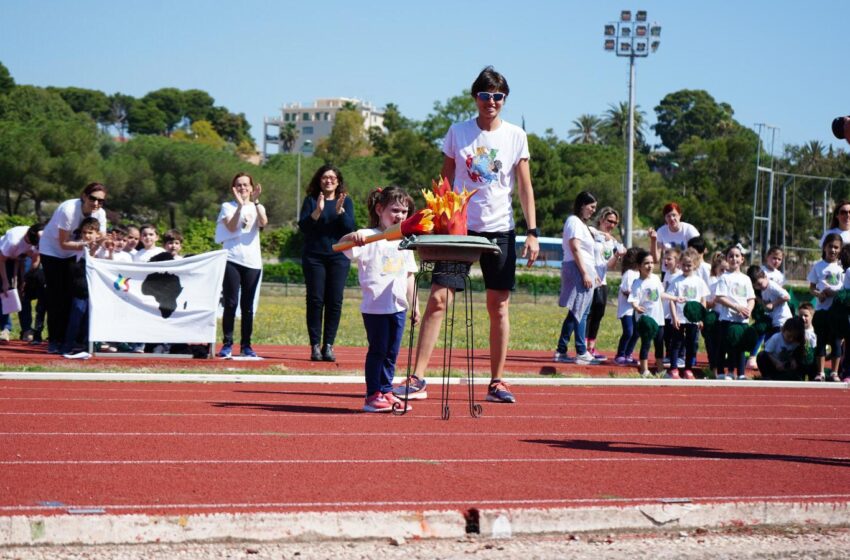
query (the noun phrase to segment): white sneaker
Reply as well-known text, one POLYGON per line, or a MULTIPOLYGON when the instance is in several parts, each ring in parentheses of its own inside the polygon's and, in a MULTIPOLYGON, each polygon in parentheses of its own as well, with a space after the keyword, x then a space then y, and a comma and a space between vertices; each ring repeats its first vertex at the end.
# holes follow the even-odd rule
POLYGON ((10 341, 10 331, 7 329, 3 329, 0 333, 0 341, 6 342, 10 341))
POLYGON ((563 363, 575 363, 577 359, 569 357, 567 353, 561 353, 556 351, 554 354, 553 359, 554 362, 563 363))
POLYGON ((640 374, 642 378, 650 378, 654 376, 650 370, 646 370, 640 373, 640 374))
POLYGON ((589 351, 575 357, 575 363, 579 365, 598 365, 602 362, 594 357, 589 351))

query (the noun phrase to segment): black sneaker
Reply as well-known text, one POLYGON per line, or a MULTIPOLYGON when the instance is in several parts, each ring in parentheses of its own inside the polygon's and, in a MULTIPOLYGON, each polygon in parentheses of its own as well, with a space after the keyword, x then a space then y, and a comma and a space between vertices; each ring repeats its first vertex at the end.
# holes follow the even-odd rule
POLYGON ((333 349, 333 345, 329 344, 325 344, 323 347, 321 352, 323 361, 335 362, 336 358, 333 349))
POLYGON ((311 358, 310 356, 311 361, 322 361, 323 359, 322 353, 319 344, 315 344, 311 346, 311 358))

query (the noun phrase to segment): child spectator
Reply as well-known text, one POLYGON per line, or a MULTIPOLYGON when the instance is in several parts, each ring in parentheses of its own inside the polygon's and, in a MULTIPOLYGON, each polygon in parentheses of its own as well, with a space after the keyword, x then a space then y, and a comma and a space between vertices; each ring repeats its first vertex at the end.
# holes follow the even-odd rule
POLYGON ((131 253, 126 250, 130 241, 129 237, 128 228, 121 226, 112 227, 111 236, 113 247, 112 260, 120 262, 133 262, 133 257, 131 253))
POLYGON ((632 248, 627 250, 622 262, 621 269, 622 275, 618 295, 618 303, 617 314, 622 326, 622 334, 619 340, 615 363, 619 365, 637 365, 637 361, 633 358, 632 353, 639 337, 637 331, 634 310, 628 299, 631 292, 631 286, 639 276, 639 264, 636 260, 640 248, 632 248))
MULTIPOLYGON (((684 310, 685 303, 695 301, 704 306, 706 297, 710 294, 707 285, 698 274, 695 266, 699 259, 697 251, 689 248, 680 259, 681 274, 671 284, 668 289, 668 294, 676 299, 670 302, 671 316, 671 356, 678 356, 684 346, 685 356, 683 377, 687 379, 694 379, 693 369, 696 362, 696 355, 698 344, 699 325, 692 322, 685 317, 684 310)), ((679 371, 676 366, 670 369, 670 378, 680 378, 679 371)))
POLYGON ((801 318, 790 318, 782 327, 781 331, 773 334, 765 344, 764 351, 760 352, 757 357, 758 368, 763 378, 767 379, 790 380, 802 380, 802 371, 804 367, 797 358, 800 347, 805 343, 805 328, 801 318))
POLYGON ((764 261, 760 268, 766 273, 768 279, 774 282, 781 287, 785 285, 785 276, 781 269, 781 266, 784 259, 784 254, 782 248, 778 246, 771 246, 765 255, 764 261))
POLYGON ((134 262, 149 262, 152 257, 160 253, 165 252, 163 248, 156 245, 159 239, 159 237, 155 226, 151 224, 143 224, 140 228, 140 235, 142 247, 134 254, 134 262))
POLYGON ((183 235, 178 229, 171 229, 164 234, 163 239, 163 243, 164 249, 167 253, 171 254, 174 260, 178 260, 184 258, 180 254, 182 249, 183 235))
POLYGON ((697 259, 694 263, 695 273, 702 278, 707 286, 710 284, 711 270, 711 264, 704 261, 706 250, 705 242, 702 236, 697 236, 688 240, 687 247, 696 251, 697 259))
POLYGON ((738 345, 733 347, 727 342, 728 334, 734 323, 747 325, 755 303, 755 295, 751 280, 740 270, 745 260, 739 246, 734 246, 726 250, 726 259, 728 271, 719 278, 715 290, 715 305, 718 311, 719 326, 718 349, 718 379, 735 379, 734 370, 737 370, 737 377, 740 381, 745 379, 746 357, 743 348, 738 345), (728 368, 728 374, 724 371, 728 368))
POLYGON ((140 231, 138 227, 131 225, 126 227, 127 232, 124 250, 132 256, 130 257, 134 257, 140 247, 140 231))
POLYGON ((369 344, 365 365, 366 396, 363 410, 367 412, 391 412, 394 406, 402 406, 402 401, 393 394, 393 382, 397 357, 402 339, 407 311, 412 307, 414 325, 420 320, 417 303, 414 299, 414 278, 417 268, 412 252, 398 250, 399 241, 380 240, 366 245, 366 237, 400 223, 414 210, 413 200, 402 188, 391 186, 370 192, 367 204, 371 229, 358 230, 341 237, 340 242, 353 241, 357 246, 344 252, 351 259, 357 259, 358 276, 362 292, 361 310, 369 344))
MULTIPOLYGON (((643 249, 636 254, 636 259, 639 264, 639 277, 633 282, 628 300, 632 306, 636 317, 636 325, 642 316, 646 315, 657 323, 658 329, 652 341, 654 343, 656 368, 659 375, 663 370, 662 360, 663 356, 664 319, 663 301, 664 295, 663 285, 657 275, 653 273, 654 260, 651 254, 643 249)), ((649 344, 642 338, 639 355, 639 372, 642 377, 648 377, 652 375, 648 367, 649 344)))
MULTIPOLYGON (((83 349, 76 346, 78 338, 87 339, 85 319, 87 315, 89 295, 86 274, 86 257, 94 258, 101 244, 100 233, 100 223, 97 218, 89 217, 82 220, 77 236, 79 241, 84 243, 82 250, 77 253, 76 262, 70 266, 73 299, 69 319, 60 353, 66 358, 86 358, 91 356, 83 349)), ((106 258, 111 257, 111 249, 109 254, 106 258)))
POLYGON ((798 306, 797 315, 803 322, 805 330, 805 336, 806 344, 811 348, 816 348, 817 342, 817 338, 812 323, 814 312, 814 306, 808 302, 803 302, 798 306))
MULTIPOLYGON (((682 273, 679 267, 679 262, 682 252, 678 247, 672 247, 663 250, 663 267, 666 272, 662 281, 665 293, 669 293, 669 288, 672 284, 682 273)), ((671 354, 671 338, 673 330, 672 326, 671 305, 664 305, 664 324, 665 328, 664 339, 665 355, 664 360, 664 364, 676 369, 685 367, 684 357, 671 354)))
POLYGON ((771 327, 766 333, 765 340, 780 331, 782 326, 792 315, 788 302, 790 301, 790 294, 778 283, 770 279, 767 273, 761 268, 751 266, 748 270, 748 274, 759 299, 771 318, 771 327))
MULTIPOLYGON (((815 313, 824 313, 832 306, 833 296, 844 286, 845 272, 838 258, 842 248, 841 235, 834 233, 829 233, 824 238, 822 246, 822 259, 813 265, 807 277, 812 294, 817 298, 815 313)), ((836 378, 838 362, 841 355, 841 339, 828 333, 818 332, 816 327, 817 343, 815 351, 816 374, 814 379, 821 382, 827 378, 824 368, 824 361, 827 356, 826 347, 830 345, 830 355, 832 370, 836 378)), ((821 324, 813 318, 813 323, 817 325, 821 324)))
MULTIPOLYGON (((710 268, 710 275, 708 283, 709 294, 706 298, 706 308, 713 311, 715 307, 715 292, 717 283, 726 270, 726 262, 725 255, 721 252, 717 251, 712 256, 710 268)), ((709 368, 713 376, 718 379, 719 350, 717 345, 719 326, 716 322, 710 326, 706 325, 703 326, 703 336, 709 362, 709 368)))

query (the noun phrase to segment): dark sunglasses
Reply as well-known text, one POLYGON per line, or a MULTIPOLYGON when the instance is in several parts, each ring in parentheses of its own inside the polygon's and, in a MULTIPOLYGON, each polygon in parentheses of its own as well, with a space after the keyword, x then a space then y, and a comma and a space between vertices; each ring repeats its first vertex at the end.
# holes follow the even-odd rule
POLYGON ((850 210, 840 210, 839 213, 841 215, 850 215, 850 210))
POLYGON ((616 226, 619 224, 618 220, 614 220, 606 219, 606 222, 611 225, 616 226))
POLYGON ((499 92, 494 93, 488 92, 478 92, 476 97, 480 100, 484 102, 488 102, 492 100, 496 102, 501 102, 506 96, 506 94, 499 92))
POLYGON ((90 195, 88 195, 88 199, 92 202, 94 203, 98 203, 102 205, 105 203, 105 197, 101 198, 102 197, 97 197, 90 195))

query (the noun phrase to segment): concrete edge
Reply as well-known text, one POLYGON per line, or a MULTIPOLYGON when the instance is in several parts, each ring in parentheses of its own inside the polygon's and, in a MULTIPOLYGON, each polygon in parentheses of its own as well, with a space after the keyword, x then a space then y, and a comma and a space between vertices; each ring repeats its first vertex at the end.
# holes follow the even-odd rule
POLYGON ((0 517, 0 546, 56 545, 67 544, 131 544, 161 542, 211 542, 225 540, 268 541, 312 541, 381 538, 457 538, 467 534, 477 527, 480 536, 498 538, 516 535, 563 534, 597 531, 752 527, 762 525, 803 525, 850 526, 850 506, 849 502, 756 501, 748 502, 649 504, 622 506, 546 509, 483 509, 460 511, 326 512, 273 513, 227 513, 172 515, 76 515, 0 517))
MULTIPOLYGON (((363 383, 363 377, 358 375, 304 375, 272 374, 173 373, 81 372, 0 372, 0 380, 98 381, 113 381, 219 383, 287 383, 352 384, 363 383)), ((514 385, 527 386, 656 386, 689 387, 782 388, 833 390, 845 390, 850 388, 850 381, 822 383, 810 382, 749 380, 745 381, 660 379, 596 377, 545 378, 527 377, 504 377, 505 381, 514 385)), ((451 377, 449 383, 455 385, 465 385, 468 379, 462 377, 451 377)), ((489 377, 475 377, 474 384, 484 386, 489 382, 489 377)))

